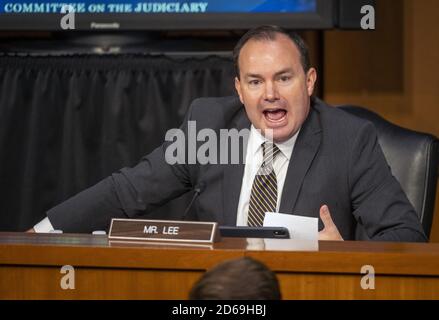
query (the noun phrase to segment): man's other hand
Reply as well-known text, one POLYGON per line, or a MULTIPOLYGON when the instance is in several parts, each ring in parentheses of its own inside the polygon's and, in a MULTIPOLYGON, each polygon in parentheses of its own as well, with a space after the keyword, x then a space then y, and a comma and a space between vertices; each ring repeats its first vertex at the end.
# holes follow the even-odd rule
POLYGON ((330 240, 343 241, 343 239, 332 219, 327 205, 323 205, 320 209, 320 217, 324 225, 324 229, 319 232, 319 240, 330 240))
POLYGON ((34 228, 32 228, 26 231, 28 233, 35 233, 35 232, 34 228))

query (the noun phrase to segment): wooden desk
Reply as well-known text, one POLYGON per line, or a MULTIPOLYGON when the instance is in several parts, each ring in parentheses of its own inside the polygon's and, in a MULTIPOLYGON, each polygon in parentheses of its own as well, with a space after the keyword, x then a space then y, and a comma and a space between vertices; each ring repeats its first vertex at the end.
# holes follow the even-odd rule
POLYGON ((246 256, 250 256, 260 260, 276 272, 280 280, 283 298, 291 299, 439 299, 439 244, 356 242, 320 242, 318 252, 287 251, 281 250, 289 240, 280 240, 279 245, 271 243, 269 250, 262 240, 226 238, 212 246, 188 246, 124 243, 109 243, 106 236, 8 233, 0 233, 0 299, 186 299, 190 288, 205 270, 224 260, 246 256), (65 274, 59 273, 63 265, 72 265, 75 270, 75 290, 63 290, 60 285, 61 279, 65 274), (360 271, 363 265, 373 265, 375 273, 375 290, 363 290, 360 285, 363 275, 360 271))

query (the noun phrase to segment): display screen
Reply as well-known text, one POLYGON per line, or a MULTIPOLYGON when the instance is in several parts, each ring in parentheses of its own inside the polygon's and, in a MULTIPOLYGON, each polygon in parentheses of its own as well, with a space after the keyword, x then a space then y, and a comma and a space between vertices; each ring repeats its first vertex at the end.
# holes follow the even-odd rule
POLYGON ((12 1, 6 0, 1 0, 0 13, 61 13, 62 6, 70 5, 76 13, 180 13, 285 13, 308 12, 315 12, 316 8, 316 0, 236 0, 232 1, 216 0, 194 1, 164 1, 156 0, 150 1, 122 0, 118 1, 110 0, 60 1, 50 1, 46 0, 42 1, 16 0, 12 1))
POLYGON ((333 27, 335 2, 331 0, 203 0, 198 1, 178 0, 62 0, 55 1, 46 0, 0 0, 0 30, 61 30, 61 20, 64 14, 75 13, 75 30, 105 30, 109 29, 118 30, 212 30, 219 29, 223 30, 246 29, 265 24, 274 24, 289 29, 321 29, 333 27))

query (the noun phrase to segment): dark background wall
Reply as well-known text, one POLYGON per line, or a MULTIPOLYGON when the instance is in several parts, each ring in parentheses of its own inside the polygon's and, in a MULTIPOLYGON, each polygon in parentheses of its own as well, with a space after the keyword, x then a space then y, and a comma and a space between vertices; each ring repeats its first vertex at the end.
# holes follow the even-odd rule
MULTIPOLYGON (((192 100, 204 96, 224 96, 234 94, 233 79, 233 64, 229 58, 210 56, 195 58, 123 54, 100 56, 93 55, 51 56, 4 56, 0 58, 0 230, 26 230, 44 217, 46 210, 123 167, 135 165, 141 157, 160 145, 167 130, 179 126, 192 100)), ((166 218, 180 218, 188 201, 186 196, 154 212, 151 218, 163 213, 166 218)))

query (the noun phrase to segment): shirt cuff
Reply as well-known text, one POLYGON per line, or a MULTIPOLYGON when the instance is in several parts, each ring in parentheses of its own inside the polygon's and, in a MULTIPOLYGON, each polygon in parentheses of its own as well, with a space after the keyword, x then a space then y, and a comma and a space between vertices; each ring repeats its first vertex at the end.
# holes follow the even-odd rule
POLYGON ((36 233, 48 233, 54 230, 54 229, 48 217, 47 217, 41 221, 33 227, 36 233))

